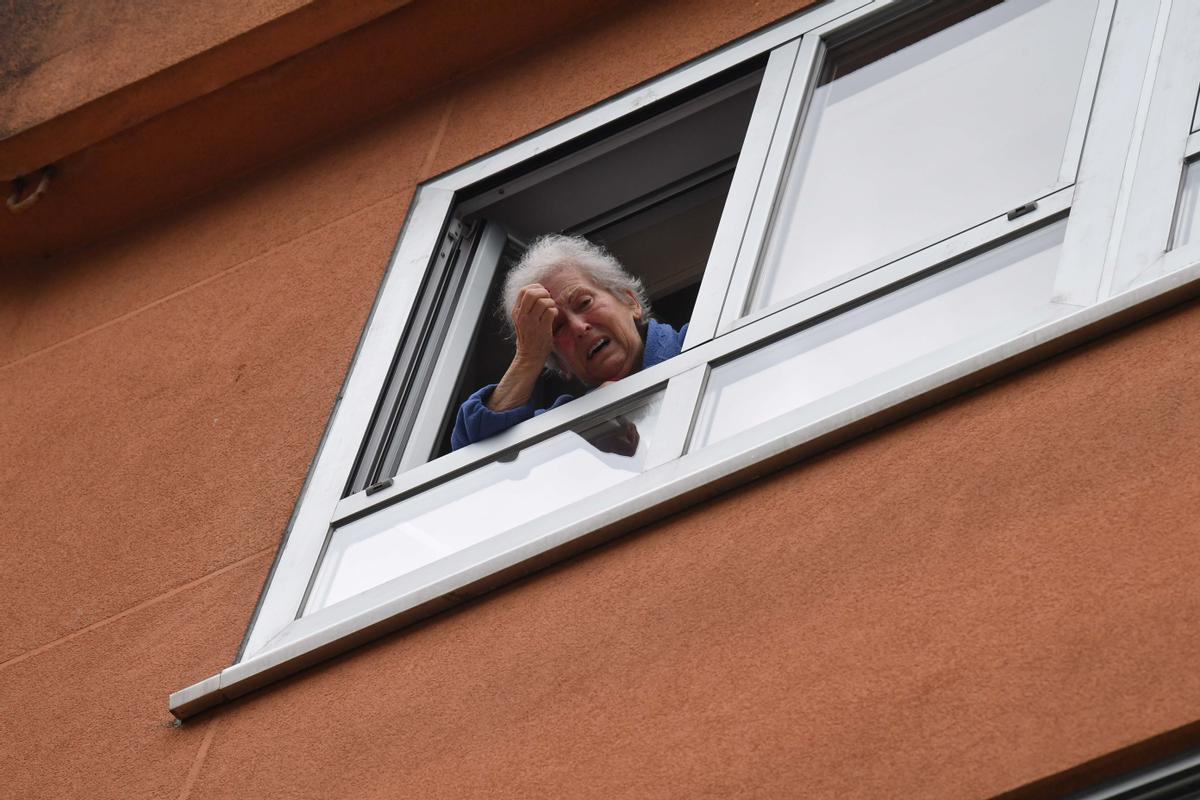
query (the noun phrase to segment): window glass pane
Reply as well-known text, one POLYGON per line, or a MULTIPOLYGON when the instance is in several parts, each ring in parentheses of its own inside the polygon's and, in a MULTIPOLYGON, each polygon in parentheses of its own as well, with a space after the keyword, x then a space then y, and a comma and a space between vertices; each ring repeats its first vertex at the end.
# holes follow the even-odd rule
POLYGON ((631 478, 642 471, 662 399, 661 392, 621 415, 576 431, 568 431, 524 449, 512 461, 496 461, 335 530, 318 575, 305 613, 315 611, 564 507, 631 478))
POLYGON ((1045 194, 1058 180, 1097 0, 1008 0, 904 47, 912 30, 897 31, 902 41, 831 49, 800 132, 750 305, 754 311, 849 277, 862 268, 900 254, 935 236, 950 235, 1045 194), (861 66, 864 49, 887 54, 861 66))
POLYGON ((1185 170, 1183 185, 1178 205, 1172 242, 1172 249, 1187 245, 1199 239, 1200 225, 1200 160, 1188 165, 1185 170))
POLYGON ((691 449, 719 441, 785 413, 924 358, 923 368, 935 369, 956 359, 966 342, 976 351, 1009 338, 1049 315, 1048 307, 1066 223, 1061 221, 973 257, 957 265, 713 369, 708 382, 691 449))
POLYGON ((1200 130, 1200 96, 1198 96, 1193 118, 1191 131, 1195 132, 1200 130))

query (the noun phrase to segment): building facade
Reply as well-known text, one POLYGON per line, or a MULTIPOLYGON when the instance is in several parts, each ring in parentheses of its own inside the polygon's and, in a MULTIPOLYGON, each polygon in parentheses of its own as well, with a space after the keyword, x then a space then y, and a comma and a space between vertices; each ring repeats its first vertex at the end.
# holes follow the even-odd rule
MULTIPOLYGON (((799 19, 825 35, 842 15, 907 12, 907 3, 643 2, 156 5, 31 3, 8 12, 1 177, 12 181, 14 210, 0 213, 0 526, 9 591, 0 657, 0 777, 11 797, 1062 797, 1186 753, 1197 745, 1197 261, 1186 254, 1187 168, 1200 146, 1192 116, 1200 80, 1188 86, 1192 12, 1186 3, 1093 2, 1095 21, 1080 35, 1080 73, 1094 75, 1095 101, 1064 116, 1094 121, 1062 147, 1078 147, 1078 170, 1034 209, 993 224, 1025 226, 1041 232, 1065 221, 1095 220, 1064 235, 1100 288, 1070 313, 1094 316, 723 474, 710 487, 487 584, 376 630, 364 624, 279 670, 261 672, 261 686, 208 690, 203 709, 169 710, 169 696, 272 650, 252 638, 329 421, 387 275, 404 277, 395 255, 417 193, 666 74, 799 19), (1173 231, 1141 265, 1139 235, 1157 225, 1173 231), (1170 208, 1157 187, 1171 169, 1170 208)), ((760 98, 784 37, 702 90, 745 79, 760 98)), ((1024 226, 957 245, 954 264, 1016 241, 1024 226)), ((918 263, 906 286, 939 264, 918 263)))

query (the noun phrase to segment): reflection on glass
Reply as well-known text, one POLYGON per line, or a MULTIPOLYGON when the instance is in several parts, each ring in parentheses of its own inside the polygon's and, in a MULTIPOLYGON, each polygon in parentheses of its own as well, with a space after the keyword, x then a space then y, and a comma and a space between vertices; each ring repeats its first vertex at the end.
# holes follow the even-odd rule
POLYGON ((1051 315, 1047 310, 1066 224, 1064 220, 973 257, 961 263, 803 331, 712 369, 690 449, 720 441, 785 413, 854 386, 862 386, 896 368, 921 360, 923 368, 934 369, 953 361, 968 341, 973 350, 1008 339, 1051 315))
MULTIPOLYGON (((750 303, 752 311, 803 295, 936 236, 952 234, 1038 197, 1057 183, 1097 0, 1008 0, 905 47, 902 41, 844 46, 831 50, 802 127, 750 303)), ((913 33, 898 30, 893 39, 913 33)))
POLYGON ((627 480, 642 471, 662 399, 660 393, 623 414, 580 430, 565 432, 522 450, 513 461, 493 462, 376 513, 350 523, 334 531, 311 594, 306 613, 323 608, 627 480))
POLYGON ((1200 161, 1195 161, 1188 165, 1185 170, 1183 185, 1178 204, 1172 241, 1171 249, 1182 247, 1200 239, 1197 234, 1200 229, 1200 161))

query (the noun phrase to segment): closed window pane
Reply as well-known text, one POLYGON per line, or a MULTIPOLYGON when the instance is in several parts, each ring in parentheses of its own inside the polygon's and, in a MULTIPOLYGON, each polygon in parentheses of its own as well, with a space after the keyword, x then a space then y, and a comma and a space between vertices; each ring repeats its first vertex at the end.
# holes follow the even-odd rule
POLYGON ((522 450, 513 461, 494 462, 335 530, 322 563, 305 613, 323 608, 593 495, 641 473, 663 396, 659 393, 630 411, 577 431, 567 431, 522 450))
MULTIPOLYGON (((1051 315, 1048 309, 1066 222, 1061 221, 978 255, 948 269, 815 326, 712 369, 691 449, 720 441, 776 417, 920 360, 923 371, 932 371, 958 358, 966 342, 974 352, 1010 338, 1051 315)), ((869 398, 854 397, 850 403, 869 398)))
POLYGON ((951 235, 1042 195, 1057 183, 1097 3, 1093 0, 1009 0, 958 22, 907 46, 912 30, 897 31, 898 41, 832 47, 802 126, 751 301, 751 311, 812 292, 904 252, 933 237, 951 235))
POLYGON ((1183 185, 1178 205, 1172 242, 1172 249, 1187 245, 1200 239, 1200 162, 1192 162, 1185 170, 1183 185))

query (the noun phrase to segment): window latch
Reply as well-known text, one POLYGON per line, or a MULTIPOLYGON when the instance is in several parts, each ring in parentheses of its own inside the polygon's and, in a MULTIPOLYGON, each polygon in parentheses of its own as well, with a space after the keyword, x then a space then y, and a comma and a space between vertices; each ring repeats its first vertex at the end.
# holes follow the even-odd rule
POLYGON ((1034 201, 1029 203, 1019 206, 1011 210, 1007 213, 1007 219, 1010 221, 1032 212, 1038 208, 1038 203, 1034 201))
POLYGON ((393 484, 393 478, 387 478, 368 487, 364 490, 367 495, 372 495, 389 487, 393 484))

